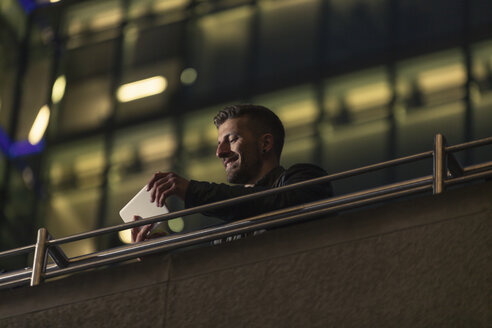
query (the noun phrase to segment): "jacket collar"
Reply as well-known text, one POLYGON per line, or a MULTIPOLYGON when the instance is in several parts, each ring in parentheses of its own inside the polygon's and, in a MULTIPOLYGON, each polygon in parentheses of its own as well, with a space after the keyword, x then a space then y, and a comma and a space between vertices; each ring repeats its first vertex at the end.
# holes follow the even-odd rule
POLYGON ((256 186, 260 186, 271 187, 275 185, 275 183, 285 170, 282 166, 277 166, 268 173, 258 181, 255 185, 256 186))

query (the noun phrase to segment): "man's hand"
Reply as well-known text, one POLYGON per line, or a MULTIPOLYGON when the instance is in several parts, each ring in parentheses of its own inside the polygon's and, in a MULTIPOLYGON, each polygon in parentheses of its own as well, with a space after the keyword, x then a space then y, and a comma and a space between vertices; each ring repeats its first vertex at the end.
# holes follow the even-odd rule
POLYGON ((156 202, 157 206, 162 207, 168 197, 172 195, 176 195, 184 200, 189 181, 176 174, 172 172, 158 172, 153 175, 151 179, 147 185, 147 190, 151 192, 151 202, 156 202))
MULTIPOLYGON (((137 227, 132 228, 131 233, 132 244, 133 243, 134 243, 149 239, 161 237, 167 235, 167 233, 163 232, 157 232, 151 233, 151 231, 154 225, 152 224, 148 224, 148 225, 137 227)), ((139 216, 135 215, 133 218, 135 222, 136 221, 143 219, 139 216)))

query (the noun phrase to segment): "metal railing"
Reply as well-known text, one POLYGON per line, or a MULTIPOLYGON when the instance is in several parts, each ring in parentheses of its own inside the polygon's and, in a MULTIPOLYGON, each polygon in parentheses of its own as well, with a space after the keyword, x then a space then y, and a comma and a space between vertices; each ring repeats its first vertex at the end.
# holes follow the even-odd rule
POLYGON ((32 268, 0 274, 0 288, 4 288, 30 284, 32 286, 40 284, 43 280, 96 267, 133 259, 149 254, 198 244, 244 233, 283 225, 316 217, 404 196, 429 191, 440 195, 448 186, 473 180, 492 177, 492 161, 463 168, 456 157, 454 152, 492 144, 492 137, 446 147, 446 140, 440 133, 434 137, 434 149, 429 151, 355 169, 260 192, 132 222, 104 228, 57 239, 53 239, 45 228, 39 229, 36 244, 1 252, 0 258, 35 252, 32 268), (154 223, 233 205, 258 198, 320 183, 333 181, 428 158, 433 158, 433 175, 426 176, 356 192, 269 212, 249 218, 187 233, 176 234, 156 239, 148 240, 135 244, 121 246, 72 258, 66 256, 60 246, 67 243, 154 223), (47 265, 48 256, 53 260, 54 264, 47 265))

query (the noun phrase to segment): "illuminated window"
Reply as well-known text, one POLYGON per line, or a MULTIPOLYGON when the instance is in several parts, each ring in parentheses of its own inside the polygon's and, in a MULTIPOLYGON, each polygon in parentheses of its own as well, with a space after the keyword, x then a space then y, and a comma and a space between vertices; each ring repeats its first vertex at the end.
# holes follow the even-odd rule
POLYGON ((345 63, 350 66, 350 62, 354 60, 361 60, 363 61, 376 56, 387 50, 389 24, 387 11, 388 1, 384 0, 373 0, 369 1, 365 0, 334 0, 328 2, 328 15, 325 22, 326 30, 324 31, 326 40, 323 40, 328 48, 325 57, 325 62, 331 66, 337 67, 340 63, 345 63))
POLYGON ((236 8, 226 10, 216 13, 207 15, 197 20, 196 28, 192 30, 191 37, 190 65, 196 69, 200 77, 191 87, 192 91, 201 96, 207 97, 215 92, 225 93, 229 90, 233 90, 243 86, 245 81, 248 68, 248 54, 251 50, 249 37, 252 11, 252 6, 241 6, 236 8))
POLYGON ((259 28, 260 26, 259 39, 259 69, 260 81, 267 79, 278 79, 282 77, 289 76, 295 72, 308 68, 313 67, 315 60, 315 48, 319 14, 319 0, 286 0, 284 1, 263 1, 259 2, 260 17, 259 28))
POLYGON ((27 74, 26 73, 22 97, 23 97, 22 102, 20 116, 20 122, 17 133, 16 140, 23 140, 27 139, 40 110, 48 101, 48 97, 47 97, 50 86, 51 66, 50 51, 40 60, 32 60, 30 63, 27 74))
POLYGON ((431 149, 434 136, 438 133, 444 134, 450 144, 464 142, 465 116, 466 107, 464 103, 466 75, 462 49, 452 49, 446 51, 410 59, 397 64, 397 82, 396 87, 398 99, 404 108, 397 117, 396 123, 397 152, 402 155, 406 155, 431 149))
POLYGON ((333 122, 338 123, 358 123, 385 118, 389 116, 389 104, 392 97, 392 92, 388 81, 386 68, 382 67, 378 67, 338 77, 327 80, 325 87, 324 109, 328 119, 333 122))
POLYGON ((283 122, 286 133, 286 138, 282 158, 282 164, 288 166, 300 161, 305 162, 311 162, 313 158, 315 144, 314 133, 319 111, 315 99, 314 89, 310 86, 302 86, 259 96, 254 98, 254 103, 266 106, 276 113, 283 122))
POLYGON ((396 87, 398 98, 404 101, 409 107, 430 106, 437 105, 463 99, 465 90, 466 74, 462 52, 460 49, 453 49, 443 52, 424 56, 407 60, 398 64, 397 70, 398 74, 396 87))
POLYGON ((60 130, 65 133, 80 131, 97 127, 103 124, 111 112, 110 85, 110 79, 107 75, 94 78, 86 79, 82 81, 71 83, 66 92, 64 104, 60 116, 60 130))
POLYGON ((93 0, 91 1, 86 1, 83 3, 73 5, 68 7, 68 11, 65 18, 64 31, 68 36, 74 36, 89 31, 94 32, 117 27, 123 18, 123 10, 120 5, 120 2, 116 0, 101 1, 93 0))
POLYGON ((159 121, 118 131, 115 136, 115 140, 113 150, 111 154, 111 167, 109 173, 109 196, 106 206, 107 220, 106 225, 113 225, 122 223, 121 219, 119 215, 119 210, 145 185, 146 185, 154 173, 160 171, 164 172, 172 169, 173 159, 175 155, 177 144, 174 127, 171 121, 159 120, 159 121))
POLYGON ((213 123, 213 119, 215 116, 225 105, 218 105, 213 107, 197 111, 185 116, 183 135, 183 147, 187 159, 192 158, 215 157, 215 152, 217 145, 217 129, 213 123))
MULTIPOLYGON (((101 192, 99 187, 102 181, 102 174, 105 165, 102 139, 92 138, 52 148, 47 162, 48 170, 48 176, 51 185, 48 202, 44 203, 45 211, 45 226, 53 236, 64 236, 89 231, 97 228, 97 218, 99 211, 101 192)), ((95 241, 91 239, 70 244, 63 247, 69 257, 96 251, 95 241)))
POLYGON ((149 114, 163 111, 167 103, 173 94, 179 87, 179 78, 180 72, 177 60, 168 60, 164 62, 160 62, 136 68, 129 68, 125 70, 124 75, 123 82, 117 92, 117 98, 120 102, 117 115, 119 120, 127 120, 135 117, 149 115, 149 114))

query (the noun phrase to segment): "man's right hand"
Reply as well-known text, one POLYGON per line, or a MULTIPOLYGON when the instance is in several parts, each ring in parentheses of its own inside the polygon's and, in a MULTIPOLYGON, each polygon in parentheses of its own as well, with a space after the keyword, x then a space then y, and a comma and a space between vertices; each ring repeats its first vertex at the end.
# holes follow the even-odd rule
POLYGON ((151 202, 156 202, 157 206, 162 207, 168 197, 172 195, 176 195, 184 200, 189 181, 180 176, 175 173, 171 172, 158 172, 153 175, 151 179, 147 185, 147 190, 151 192, 151 202))

